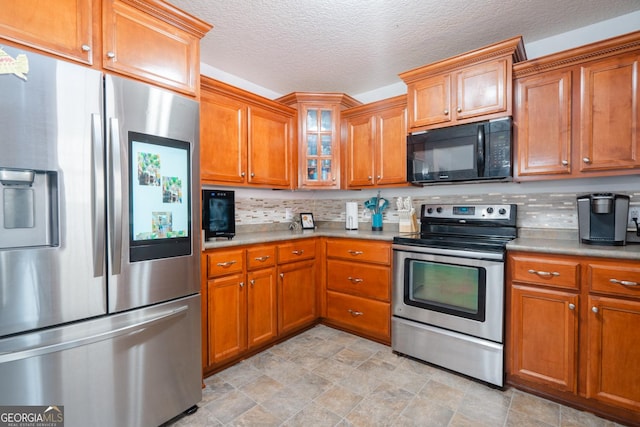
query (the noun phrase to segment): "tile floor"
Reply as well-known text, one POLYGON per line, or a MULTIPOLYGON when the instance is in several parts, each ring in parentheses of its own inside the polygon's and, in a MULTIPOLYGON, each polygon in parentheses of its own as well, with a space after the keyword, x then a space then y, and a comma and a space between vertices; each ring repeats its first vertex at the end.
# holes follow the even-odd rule
POLYGON ((394 354, 389 347, 320 325, 206 379, 200 409, 194 414, 175 421, 171 427, 222 426, 368 426, 474 426, 513 426, 614 427, 618 424, 512 389, 500 391, 458 375, 394 354))

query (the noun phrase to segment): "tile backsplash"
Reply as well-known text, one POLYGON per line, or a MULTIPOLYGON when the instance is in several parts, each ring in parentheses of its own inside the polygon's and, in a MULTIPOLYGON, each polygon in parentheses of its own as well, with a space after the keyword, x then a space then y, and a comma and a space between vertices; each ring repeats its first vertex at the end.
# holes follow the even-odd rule
MULTIPOLYGON (((518 227, 526 229, 567 230, 578 230, 576 198, 584 194, 601 192, 612 192, 631 196, 631 205, 640 206, 640 177, 634 176, 624 180, 595 181, 595 185, 586 185, 578 180, 579 185, 572 184, 568 185, 563 181, 550 181, 546 183, 510 184, 485 184, 483 188, 472 185, 438 188, 434 187, 391 189, 381 189, 381 196, 389 200, 389 207, 384 212, 384 223, 397 226, 399 218, 396 208, 396 197, 412 196, 413 206, 419 213, 420 205, 430 203, 457 204, 516 204, 518 208, 517 219, 518 227), (487 192, 482 190, 499 191, 501 192, 487 192), (544 191, 549 189, 557 190, 552 192, 544 191)), ((316 222, 336 226, 345 222, 345 204, 350 201, 357 202, 359 207, 359 221, 363 227, 370 222, 370 212, 364 208, 364 202, 377 194, 375 191, 346 191, 282 192, 236 189, 236 223, 239 229, 249 226, 274 226, 279 228, 286 227, 291 221, 284 216, 288 208, 297 219, 302 212, 312 212, 316 222)))

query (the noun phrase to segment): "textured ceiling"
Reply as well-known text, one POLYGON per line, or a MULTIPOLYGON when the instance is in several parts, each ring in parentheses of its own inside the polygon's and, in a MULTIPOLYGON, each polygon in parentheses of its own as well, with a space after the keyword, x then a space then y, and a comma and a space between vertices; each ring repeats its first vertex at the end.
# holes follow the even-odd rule
POLYGON ((342 92, 352 95, 366 92, 399 82, 398 73, 432 62, 519 35, 528 43, 635 11, 640 9, 640 0, 357 0, 168 0, 184 11, 215 25, 201 42, 201 59, 203 63, 283 95, 294 91, 315 92, 342 92))

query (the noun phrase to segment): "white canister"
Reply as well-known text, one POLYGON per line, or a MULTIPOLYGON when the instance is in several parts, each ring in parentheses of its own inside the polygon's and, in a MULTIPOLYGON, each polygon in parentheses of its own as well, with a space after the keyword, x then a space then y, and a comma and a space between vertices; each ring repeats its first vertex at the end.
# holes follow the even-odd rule
POLYGON ((357 202, 346 202, 346 216, 345 229, 350 230, 358 230, 358 206, 357 202))

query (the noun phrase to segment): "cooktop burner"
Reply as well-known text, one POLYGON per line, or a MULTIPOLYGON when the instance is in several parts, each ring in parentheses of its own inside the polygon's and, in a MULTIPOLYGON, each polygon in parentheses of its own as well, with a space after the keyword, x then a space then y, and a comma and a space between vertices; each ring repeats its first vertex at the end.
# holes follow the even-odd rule
POLYGON ((503 252, 507 243, 516 237, 517 233, 516 224, 516 205, 440 205, 426 204, 421 206, 421 232, 404 234, 394 238, 394 244, 400 244, 417 246, 478 251, 503 252))

